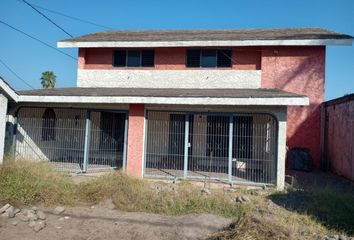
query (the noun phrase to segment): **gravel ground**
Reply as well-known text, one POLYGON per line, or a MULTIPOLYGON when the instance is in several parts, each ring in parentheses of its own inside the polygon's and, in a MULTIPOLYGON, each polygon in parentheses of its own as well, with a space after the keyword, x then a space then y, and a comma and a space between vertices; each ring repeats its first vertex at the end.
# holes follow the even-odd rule
POLYGON ((90 207, 80 207, 66 208, 64 212, 59 215, 53 213, 54 208, 38 208, 37 212, 42 211, 46 214, 45 227, 37 232, 29 226, 29 222, 24 222, 19 218, 20 214, 13 218, 0 217, 0 239, 4 240, 11 239, 49 239, 53 240, 58 239, 73 239, 77 240, 84 239, 132 239, 137 240, 141 239, 148 240, 177 239, 202 239, 212 233, 230 225, 232 220, 209 214, 194 214, 179 216, 169 216, 141 213, 130 213, 113 210, 113 205, 109 202, 90 207))

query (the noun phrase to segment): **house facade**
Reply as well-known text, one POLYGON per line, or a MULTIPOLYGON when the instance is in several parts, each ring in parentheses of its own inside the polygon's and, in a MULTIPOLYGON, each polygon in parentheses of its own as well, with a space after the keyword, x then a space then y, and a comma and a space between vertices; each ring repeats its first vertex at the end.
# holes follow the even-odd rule
POLYGON ((211 179, 239 184, 258 184, 275 185, 281 190, 284 184, 286 147, 305 147, 310 149, 316 166, 320 165, 320 105, 324 100, 325 66, 326 45, 351 45, 353 37, 321 29, 302 28, 298 29, 210 30, 128 31, 109 31, 86 35, 58 42, 58 47, 78 48, 78 62, 77 87, 23 91, 15 92, 3 82, 1 86, 4 102, 2 106, 7 115, 7 130, 5 150, 17 158, 49 160, 58 169, 81 172, 121 169, 131 176, 140 177, 211 179))

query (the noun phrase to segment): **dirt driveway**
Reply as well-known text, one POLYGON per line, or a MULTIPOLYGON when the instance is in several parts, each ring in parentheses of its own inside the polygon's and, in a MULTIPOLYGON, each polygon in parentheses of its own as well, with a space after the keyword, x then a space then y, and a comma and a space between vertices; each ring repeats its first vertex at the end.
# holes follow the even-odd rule
POLYGON ((112 210, 112 206, 109 204, 102 204, 91 207, 82 207, 66 208, 65 212, 60 215, 53 214, 53 209, 39 208, 46 213, 46 227, 38 232, 29 227, 29 223, 20 220, 17 216, 14 218, 0 218, 0 239, 4 240, 7 239, 41 239, 45 240, 49 239, 53 240, 58 239, 73 239, 77 240, 84 239, 88 240, 101 239, 126 239, 142 240, 182 239, 203 239, 209 234, 228 226, 232 220, 209 214, 193 214, 181 216, 169 216, 141 213, 129 213, 112 210))

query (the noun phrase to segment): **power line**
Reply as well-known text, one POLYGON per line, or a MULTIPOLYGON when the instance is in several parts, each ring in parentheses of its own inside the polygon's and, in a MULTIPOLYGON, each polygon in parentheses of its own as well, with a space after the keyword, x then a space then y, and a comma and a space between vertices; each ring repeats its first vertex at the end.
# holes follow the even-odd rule
POLYGON ((36 8, 26 1, 24 0, 22 0, 22 1, 34 10, 39 14, 45 18, 54 25, 65 33, 71 37, 74 37, 70 34, 65 30, 61 27, 48 17, 36 8))
POLYGON ((26 33, 21 30, 6 23, 1 20, 0 19, 0 23, 1 23, 10 28, 18 32, 23 34, 32 39, 37 41, 38 42, 39 42, 44 45, 54 50, 71 58, 75 60, 79 60, 78 59, 58 49, 41 40, 26 33))
POLYGON ((13 70, 4 62, 0 59, 0 63, 6 68, 13 74, 21 81, 25 84, 32 89, 34 89, 33 87, 22 78, 13 70))
MULTIPOLYGON (((70 19, 74 20, 88 24, 105 29, 113 30, 113 28, 103 25, 96 23, 83 19, 72 16, 56 11, 46 8, 40 6, 35 4, 32 4, 32 6, 36 6, 35 7, 52 13, 55 14, 66 17, 70 19)), ((19 1, 23 2, 20 0, 19 0, 19 1)))

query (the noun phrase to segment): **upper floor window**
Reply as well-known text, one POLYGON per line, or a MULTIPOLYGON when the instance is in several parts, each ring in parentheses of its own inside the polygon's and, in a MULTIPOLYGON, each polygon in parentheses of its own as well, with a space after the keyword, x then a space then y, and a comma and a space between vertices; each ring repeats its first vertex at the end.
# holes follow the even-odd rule
POLYGON ((188 49, 186 55, 186 66, 189 67, 217 68, 216 67, 222 68, 224 67, 226 68, 231 67, 232 63, 231 61, 232 57, 232 51, 228 49, 188 49))
POLYGON ((113 61, 113 66, 116 67, 154 67, 154 59, 155 57, 154 50, 116 50, 115 52, 114 50, 113 61))

